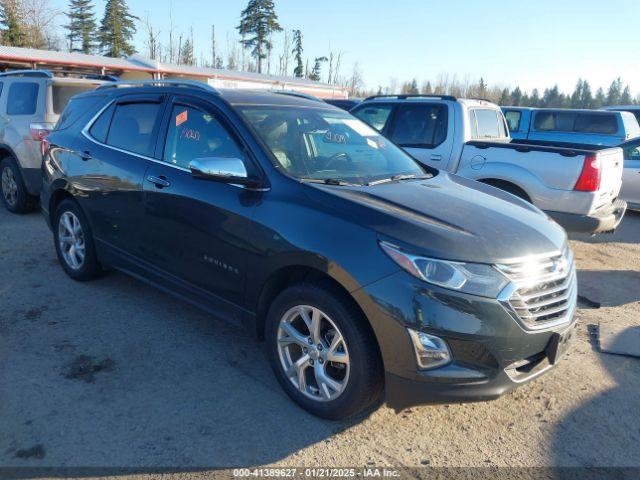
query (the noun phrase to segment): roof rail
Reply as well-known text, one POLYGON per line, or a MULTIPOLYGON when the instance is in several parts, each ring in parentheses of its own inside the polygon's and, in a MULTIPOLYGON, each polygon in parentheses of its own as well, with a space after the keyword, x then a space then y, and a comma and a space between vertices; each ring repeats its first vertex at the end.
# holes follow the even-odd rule
POLYGON ((123 80, 106 83, 97 88, 101 90, 112 88, 144 86, 160 86, 164 85, 173 86, 179 86, 196 88, 218 94, 221 93, 217 89, 203 82, 191 80, 171 79, 152 79, 148 80, 123 80))
POLYGON ((491 100, 485 98, 475 97, 466 97, 467 100, 484 101, 484 102, 493 103, 491 100))
POLYGON ((312 95, 297 91, 293 90, 279 90, 273 89, 268 91, 272 93, 291 96, 296 97, 302 98, 319 102, 322 102, 322 100, 312 95))
POLYGON ((402 100, 409 98, 435 98, 444 100, 455 101, 458 99, 454 96, 450 95, 441 95, 419 94, 381 94, 367 97, 362 101, 366 101, 381 98, 396 98, 402 100))
POLYGON ((52 72, 48 70, 37 70, 25 69, 23 70, 18 70, 8 71, 0 73, 0 76, 5 77, 11 76, 26 77, 49 78, 53 78, 52 72))

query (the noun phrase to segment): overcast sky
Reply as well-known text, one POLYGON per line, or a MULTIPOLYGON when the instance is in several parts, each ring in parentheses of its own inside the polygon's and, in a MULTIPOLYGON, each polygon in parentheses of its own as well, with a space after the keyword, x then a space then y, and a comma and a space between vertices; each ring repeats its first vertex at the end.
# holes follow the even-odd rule
MULTIPOLYGON (((311 58, 327 54, 330 48, 343 52, 342 74, 348 75, 355 61, 359 63, 368 88, 389 85, 392 77, 400 81, 416 78, 421 82, 445 74, 475 80, 482 76, 488 83, 511 87, 518 85, 527 90, 552 86, 557 83, 563 91, 572 91, 579 76, 589 80, 594 90, 600 86, 607 87, 617 75, 631 86, 634 95, 640 93, 640 26, 640 0, 535 0, 529 1, 467 0, 274 0, 282 28, 300 28, 304 36, 305 55, 311 58)), ((248 0, 127 0, 132 13, 142 18, 149 17, 154 26, 168 33, 170 4, 176 31, 187 34, 193 26, 196 49, 209 57, 211 23, 216 25, 218 43, 225 51, 227 39, 236 40, 240 12, 248 0)), ((97 12, 101 17, 104 0, 96 0, 97 12)), ((66 0, 50 0, 61 8, 66 8, 66 0)), ((142 49, 142 37, 139 33, 137 45, 142 49)))

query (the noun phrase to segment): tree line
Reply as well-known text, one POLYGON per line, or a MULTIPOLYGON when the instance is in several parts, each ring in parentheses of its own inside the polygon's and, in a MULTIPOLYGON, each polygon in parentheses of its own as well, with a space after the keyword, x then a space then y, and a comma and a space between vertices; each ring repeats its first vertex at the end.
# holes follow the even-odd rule
POLYGON ((210 44, 197 59, 193 30, 179 31, 175 28, 171 7, 167 26, 163 30, 147 18, 143 20, 131 12, 125 0, 107 0, 102 18, 95 17, 94 0, 69 0, 66 12, 51 8, 50 0, 0 0, 0 41, 4 45, 97 54, 115 57, 127 57, 137 51, 133 36, 140 30, 144 34, 141 51, 150 58, 164 62, 298 77, 347 87, 353 96, 364 96, 377 93, 431 94, 437 95, 450 94, 458 97, 485 98, 501 105, 512 105, 542 107, 598 108, 604 105, 640 103, 640 97, 633 98, 629 86, 624 86, 620 78, 615 79, 606 91, 599 87, 594 94, 588 80, 579 79, 572 94, 561 92, 557 86, 527 92, 517 86, 513 89, 487 84, 482 77, 478 81, 460 80, 455 76, 441 75, 434 81, 426 81, 419 85, 416 79, 401 83, 392 78, 387 86, 376 89, 366 89, 363 75, 357 62, 348 74, 343 74, 343 52, 329 48, 326 55, 306 56, 302 29, 282 27, 273 0, 248 0, 246 7, 239 12, 240 20, 235 29, 237 37, 226 36, 226 51, 221 48, 217 38, 215 25, 211 25, 210 44), (65 19, 61 33, 57 27, 58 16, 65 19), (281 46, 276 52, 274 40, 277 36, 281 46))
POLYGON ((536 107, 569 108, 578 108, 595 109, 608 105, 623 105, 640 104, 640 97, 633 98, 629 85, 624 85, 620 77, 613 80, 608 89, 598 88, 594 94, 588 80, 579 78, 572 93, 561 92, 558 85, 540 90, 536 88, 532 89, 530 93, 524 91, 518 86, 512 89, 498 86, 489 86, 483 78, 476 82, 466 80, 460 81, 456 77, 451 78, 447 75, 442 75, 435 81, 426 81, 419 85, 416 79, 399 84, 392 80, 391 85, 385 88, 379 87, 377 94, 395 92, 406 94, 451 95, 462 98, 482 98, 501 105, 536 107))

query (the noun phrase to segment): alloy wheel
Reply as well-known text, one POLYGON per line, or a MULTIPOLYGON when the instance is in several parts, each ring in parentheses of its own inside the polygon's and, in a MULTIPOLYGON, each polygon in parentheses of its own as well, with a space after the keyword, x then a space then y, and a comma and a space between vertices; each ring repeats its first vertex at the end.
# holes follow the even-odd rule
POLYGON ((6 166, 3 168, 1 181, 2 183, 2 190, 3 196, 8 205, 12 207, 16 205, 17 201, 18 192, 18 188, 13 171, 10 167, 6 166))
POLYGON ((65 261, 70 268, 77 270, 82 267, 85 259, 85 240, 83 231, 79 220, 73 212, 69 211, 65 211, 60 217, 58 224, 58 238, 60 250, 65 261))
POLYGON ((277 333, 278 351, 281 364, 288 379, 302 394, 316 401, 333 401, 343 393, 349 380, 350 362, 347 344, 341 332, 329 316, 316 307, 300 305, 288 310, 280 320, 277 333))

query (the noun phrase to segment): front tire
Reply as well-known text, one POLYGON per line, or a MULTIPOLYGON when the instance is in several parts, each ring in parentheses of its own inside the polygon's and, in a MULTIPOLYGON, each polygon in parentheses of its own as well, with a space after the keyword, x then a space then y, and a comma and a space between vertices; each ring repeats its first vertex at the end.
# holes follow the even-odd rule
POLYGON ((20 214, 27 213, 33 211, 37 204, 37 198, 29 194, 24 183, 20 169, 17 163, 13 157, 5 157, 0 162, 0 187, 2 200, 7 210, 13 213, 20 214))
POLYGON ((57 208, 53 223, 54 241, 59 262, 67 274, 73 279, 79 281, 85 281, 98 277, 102 272, 101 266, 98 262, 90 226, 83 212, 77 203, 71 199, 64 199, 57 208))
POLYGON ((379 398, 383 387, 383 369, 375 337, 366 321, 353 305, 342 294, 324 286, 305 283, 288 288, 277 297, 269 310, 266 321, 266 337, 269 359, 277 379, 287 394, 300 406, 311 413, 320 417, 333 420, 345 419, 363 411, 379 398))

